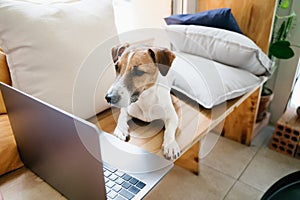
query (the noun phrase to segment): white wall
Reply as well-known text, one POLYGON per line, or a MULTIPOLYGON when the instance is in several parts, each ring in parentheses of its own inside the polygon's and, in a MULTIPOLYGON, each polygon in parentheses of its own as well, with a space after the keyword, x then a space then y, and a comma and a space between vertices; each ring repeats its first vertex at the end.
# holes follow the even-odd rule
POLYGON ((299 80, 300 74, 300 57, 299 59, 297 69, 297 71, 295 77, 296 77, 293 90, 293 93, 291 97, 290 104, 291 107, 296 108, 299 106, 300 106, 300 78, 299 80), (298 79, 297 81, 296 83, 296 79, 298 79))
POLYGON ((164 30, 164 28, 166 25, 164 18, 171 15, 172 11, 172 0, 113 0, 114 9, 116 26, 119 34, 118 35, 121 44, 122 43, 139 44, 137 43, 166 47, 170 48, 170 42, 164 30))
POLYGON ((135 29, 148 28, 161 28, 165 26, 164 17, 171 15, 171 0, 113 0, 114 4, 116 23, 119 34, 120 33, 128 31, 135 29))
MULTIPOLYGON (((292 47, 296 55, 292 58, 287 60, 280 60, 280 64, 278 68, 276 73, 273 75, 272 79, 269 83, 273 89, 274 93, 274 99, 270 106, 271 116, 271 123, 275 124, 280 117, 283 113, 288 100, 289 95, 294 82, 295 74, 297 70, 297 67, 300 54, 300 48, 296 47, 292 47)), ((293 33, 289 41, 293 44, 300 46, 300 22, 299 24, 300 18, 300 0, 294 0, 291 9, 294 10, 297 16, 297 26, 293 28, 293 33)))

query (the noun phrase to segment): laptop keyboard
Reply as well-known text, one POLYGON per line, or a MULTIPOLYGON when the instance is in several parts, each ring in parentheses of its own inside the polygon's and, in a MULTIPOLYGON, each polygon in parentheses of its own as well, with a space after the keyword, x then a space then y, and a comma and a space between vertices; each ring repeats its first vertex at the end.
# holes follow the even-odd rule
POLYGON ((140 190, 144 188, 146 184, 136 178, 133 177, 128 174, 116 169, 106 165, 104 166, 103 167, 104 177, 106 192, 107 199, 121 200, 125 200, 134 198, 134 196, 140 192, 140 190))

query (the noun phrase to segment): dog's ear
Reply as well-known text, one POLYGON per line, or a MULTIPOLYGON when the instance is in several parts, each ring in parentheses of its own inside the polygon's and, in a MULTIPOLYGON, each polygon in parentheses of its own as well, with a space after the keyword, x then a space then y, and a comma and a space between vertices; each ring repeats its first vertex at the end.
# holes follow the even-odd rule
POLYGON ((160 72, 163 76, 166 76, 171 66, 173 61, 175 58, 176 57, 174 53, 172 53, 169 49, 165 48, 150 48, 149 47, 148 52, 152 58, 155 64, 157 65, 160 72))
POLYGON ((122 55, 126 48, 128 48, 130 45, 127 43, 123 44, 121 44, 114 47, 113 47, 111 51, 112 55, 113 62, 115 63, 121 55, 122 55))

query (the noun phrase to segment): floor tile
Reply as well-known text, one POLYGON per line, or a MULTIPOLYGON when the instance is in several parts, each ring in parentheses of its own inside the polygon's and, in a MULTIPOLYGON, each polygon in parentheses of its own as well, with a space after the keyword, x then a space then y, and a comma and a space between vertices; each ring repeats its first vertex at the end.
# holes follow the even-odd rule
POLYGON ((60 200, 65 200, 66 198, 64 197, 41 179, 33 174, 34 173, 24 167, 14 172, 4 175, 6 179, 0 179, 0 190, 3 196, 4 200, 48 200, 51 195, 51 199, 60 200))
MULTIPOLYGON (((221 199, 230 200, 254 200, 259 199, 270 186, 280 178, 292 172, 300 169, 300 160, 278 153, 268 148, 268 144, 274 130, 273 126, 269 126, 264 128, 258 136, 254 138, 251 146, 246 146, 214 134, 210 134, 206 141, 208 145, 204 145, 205 151, 209 153, 200 161, 200 175, 197 176, 182 168, 175 166, 149 194, 144 199, 148 200, 157 199, 170 199, 174 200, 189 199, 221 200, 221 199)), ((60 194, 53 189, 49 191, 48 195, 41 193, 46 187, 50 187, 26 168, 22 168, 14 173, 6 175, 9 178, 0 179, 0 190, 5 199, 21 200, 30 199, 46 199, 49 194, 56 197, 55 199, 65 199, 60 194), (33 193, 27 193, 25 189, 29 187, 38 181, 38 186, 33 190, 37 191, 33 193), (30 181, 25 183, 24 179, 29 179, 30 181), (16 195, 16 190, 22 191, 16 195)))
POLYGON ((169 174, 145 197, 145 200, 158 199, 170 199, 174 200, 191 199, 219 200, 224 198, 226 194, 233 185, 235 181, 234 179, 219 172, 210 168, 205 166, 201 166, 200 173, 199 177, 182 168, 175 166, 169 174))
POLYGON ((257 148, 261 148, 260 147, 268 145, 268 143, 270 139, 271 138, 275 128, 273 127, 275 126, 268 126, 264 127, 256 137, 254 137, 251 143, 251 147, 257 148))
POLYGON ((263 192, 252 187, 246 184, 239 181, 237 181, 233 187, 227 195, 224 200, 259 200, 263 194, 263 192))
POLYGON ((223 137, 220 137, 217 143, 212 150, 207 156, 200 160, 200 163, 208 166, 232 177, 237 178, 240 176, 243 171, 247 166, 255 154, 257 149, 239 143, 223 137))
POLYGON ((279 179, 286 175, 295 171, 300 170, 300 160, 292 157, 281 154, 270 149, 267 147, 268 141, 265 146, 261 149, 247 168, 239 180, 254 187, 264 192, 275 182, 279 179))

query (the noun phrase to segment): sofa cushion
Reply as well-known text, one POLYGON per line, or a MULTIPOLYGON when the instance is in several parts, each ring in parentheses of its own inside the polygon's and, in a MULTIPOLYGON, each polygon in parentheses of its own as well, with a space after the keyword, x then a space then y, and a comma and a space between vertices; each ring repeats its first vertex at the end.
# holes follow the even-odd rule
POLYGON ((272 70, 273 62, 268 57, 250 38, 238 33, 221 29, 203 26, 185 25, 169 25, 166 29, 170 38, 171 42, 176 50, 192 54, 203 57, 228 65, 246 70, 256 75, 270 75, 272 70))
MULTIPOLYGON (((2 51, 2 49, 0 49, 0 82, 3 82, 7 84, 11 85, 11 81, 9 72, 7 64, 5 55, 2 51)), ((1 93, 1 90, 0 92, 0 114, 6 113, 6 110, 1 93)))
POLYGON ((4 174, 10 171, 14 170, 23 166, 23 164, 20 159, 17 149, 16 143, 13 134, 10 124, 9 119, 7 114, 4 114, 0 115, 0 154, 0 175, 4 174))
POLYGON ((172 86, 172 88, 192 99, 205 108, 210 109, 226 101, 243 95, 259 85, 263 82, 263 78, 260 78, 245 70, 233 67, 202 57, 182 52, 173 52, 177 55, 172 64, 172 69, 170 72, 174 73, 174 80, 172 86))
POLYGON ((77 109, 76 113, 79 117, 88 118, 109 107, 104 98, 106 91, 114 78, 114 70, 110 54, 112 45, 106 45, 102 52, 100 61, 97 65, 97 71, 89 70, 81 84, 76 84, 84 89, 84 93, 77 95, 81 98, 75 101, 73 100, 75 85, 81 66, 85 59, 96 47, 100 45, 109 38, 117 35, 117 30, 115 26, 112 2, 108 0, 55 1, 33 1, 21 0, 17 1, 5 0, 0 0, 0 46, 7 55, 7 60, 11 75, 13 86, 25 92, 64 110, 73 113, 73 106, 77 109), (99 81, 99 77, 104 74, 108 78, 104 81, 99 81), (102 86, 97 88, 97 84, 102 86))

